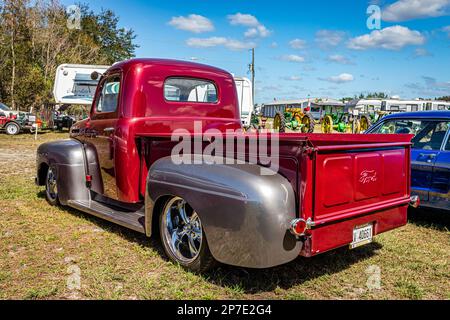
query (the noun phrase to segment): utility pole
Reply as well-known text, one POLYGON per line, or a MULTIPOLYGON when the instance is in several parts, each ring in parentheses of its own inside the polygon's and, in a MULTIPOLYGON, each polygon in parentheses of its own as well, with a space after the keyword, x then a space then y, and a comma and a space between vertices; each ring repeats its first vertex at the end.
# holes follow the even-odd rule
POLYGON ((249 65, 249 72, 251 72, 252 78, 252 96, 253 104, 255 104, 255 48, 253 48, 251 49, 252 53, 252 61, 249 65))

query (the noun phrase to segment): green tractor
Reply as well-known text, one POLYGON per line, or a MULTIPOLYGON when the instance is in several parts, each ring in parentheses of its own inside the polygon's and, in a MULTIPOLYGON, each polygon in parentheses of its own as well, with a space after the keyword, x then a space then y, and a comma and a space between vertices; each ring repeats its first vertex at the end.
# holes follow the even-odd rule
POLYGON ((367 130, 371 125, 376 123, 377 122, 388 113, 381 111, 377 111, 379 112, 361 114, 359 117, 360 125, 360 131, 363 132, 367 130))
POLYGON ((360 130, 360 120, 355 117, 351 114, 347 112, 344 112, 344 107, 336 107, 327 106, 325 109, 325 114, 322 118, 321 123, 321 128, 323 133, 331 133, 335 131, 342 133, 358 133, 360 130))
POLYGON ((284 133, 288 129, 295 131, 299 130, 303 133, 313 133, 315 123, 313 118, 311 114, 302 112, 301 108, 287 108, 284 113, 280 111, 275 114, 273 122, 273 128, 280 133, 284 133))

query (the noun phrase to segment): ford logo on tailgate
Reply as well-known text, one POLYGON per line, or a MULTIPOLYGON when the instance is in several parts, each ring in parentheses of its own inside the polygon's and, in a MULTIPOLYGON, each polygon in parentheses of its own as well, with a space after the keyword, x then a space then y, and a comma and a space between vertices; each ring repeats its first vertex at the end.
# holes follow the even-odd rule
POLYGON ((377 180, 377 172, 374 170, 365 170, 360 173, 359 183, 360 182, 366 184, 372 182, 376 182, 377 180))

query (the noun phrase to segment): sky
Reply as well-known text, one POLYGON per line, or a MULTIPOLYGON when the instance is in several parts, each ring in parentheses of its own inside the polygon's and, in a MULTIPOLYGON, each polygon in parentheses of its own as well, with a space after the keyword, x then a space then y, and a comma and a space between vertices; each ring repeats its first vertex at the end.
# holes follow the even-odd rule
MULTIPOLYGON (((95 12, 105 8, 112 9, 120 18, 120 26, 133 29, 137 36, 135 41, 140 46, 136 51, 136 57, 151 57, 190 60, 222 68, 238 76, 251 77, 247 67, 251 61, 251 48, 255 47, 256 103, 262 103, 277 100, 317 97, 340 98, 378 91, 404 99, 431 98, 450 94, 450 0, 390 0, 293 1, 287 0, 270 1, 262 0, 175 0, 166 1, 146 0, 92 0, 87 2, 95 12)), ((63 5, 70 5, 77 1, 62 0, 63 5)))

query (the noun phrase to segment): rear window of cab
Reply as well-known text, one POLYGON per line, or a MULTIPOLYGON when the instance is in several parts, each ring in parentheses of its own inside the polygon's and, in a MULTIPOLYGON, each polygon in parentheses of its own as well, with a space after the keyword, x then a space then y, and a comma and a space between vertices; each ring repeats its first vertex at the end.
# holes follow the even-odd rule
POLYGON ((218 94, 217 87, 212 81, 201 79, 182 77, 172 77, 167 79, 164 84, 164 96, 165 100, 173 102, 185 102, 208 103, 218 103, 218 94))

